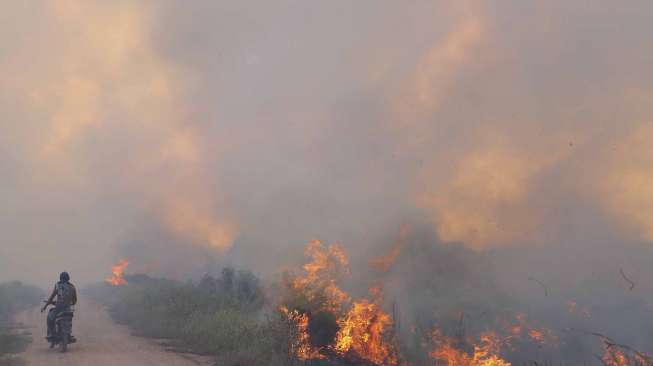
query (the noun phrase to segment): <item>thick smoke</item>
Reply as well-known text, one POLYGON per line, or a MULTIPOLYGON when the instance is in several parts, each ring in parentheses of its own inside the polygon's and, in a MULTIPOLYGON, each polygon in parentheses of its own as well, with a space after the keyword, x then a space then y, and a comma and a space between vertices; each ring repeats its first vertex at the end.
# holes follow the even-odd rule
POLYGON ((267 276, 301 260, 301 249, 311 238, 340 243, 353 256, 354 272, 371 278, 367 262, 391 250, 403 223, 424 231, 403 251, 390 275, 400 286, 388 285, 389 297, 411 297, 413 288, 434 288, 433 292, 401 306, 418 315, 429 306, 443 306, 434 294, 447 286, 420 282, 439 273, 443 278, 470 279, 469 290, 493 288, 487 300, 497 305, 505 292, 516 298, 541 293, 529 276, 549 285, 561 304, 576 289, 610 286, 623 295, 618 269, 623 268, 637 283, 639 294, 647 291, 649 244, 653 237, 653 102, 653 51, 650 46, 652 2, 636 0, 623 5, 604 1, 501 2, 383 1, 240 1, 148 2, 67 0, 48 3, 11 2, 4 4, 0 25, 0 166, 3 178, 0 185, 0 277, 24 279, 46 285, 64 268, 81 283, 105 279, 110 265, 124 256, 132 259, 131 270, 186 278, 230 264, 247 267, 267 276), (453 256, 466 270, 435 265, 437 256, 453 256), (483 274, 491 272, 497 283, 487 284, 483 274), (438 249, 422 258, 429 242, 438 249))

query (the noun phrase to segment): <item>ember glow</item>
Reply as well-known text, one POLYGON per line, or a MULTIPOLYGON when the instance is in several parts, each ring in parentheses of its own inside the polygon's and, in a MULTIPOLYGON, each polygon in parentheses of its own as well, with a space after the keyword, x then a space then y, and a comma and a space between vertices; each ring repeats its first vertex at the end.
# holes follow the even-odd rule
POLYGON ((547 344, 552 344, 558 341, 551 330, 543 328, 538 328, 529 322, 525 314, 520 313, 516 315, 515 320, 517 324, 513 325, 510 329, 511 336, 516 338, 521 337, 525 337, 534 343, 542 345, 547 344))
POLYGON ((586 318, 590 318, 591 314, 589 309, 585 306, 579 306, 577 302, 575 301, 568 301, 567 304, 568 309, 569 313, 576 314, 582 317, 586 318))
POLYGON ((125 270, 129 265, 129 261, 125 259, 122 259, 115 265, 111 267, 111 272, 112 274, 110 278, 106 279, 106 282, 114 286, 126 285, 127 281, 124 278, 124 274, 125 270))

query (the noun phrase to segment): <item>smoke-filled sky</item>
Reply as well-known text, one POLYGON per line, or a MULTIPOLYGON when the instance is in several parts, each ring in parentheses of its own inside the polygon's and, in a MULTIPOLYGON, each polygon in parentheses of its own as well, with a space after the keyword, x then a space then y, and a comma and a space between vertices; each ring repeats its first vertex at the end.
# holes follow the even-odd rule
POLYGON ((574 0, 477 2, 471 1, 96 1, 4 1, 0 15, 0 278, 15 278, 47 284, 64 268, 80 283, 106 278, 109 265, 122 257, 136 257, 132 270, 170 270, 180 277, 189 267, 198 270, 215 260, 272 272, 301 254, 301 248, 313 238, 339 243, 354 253, 381 252, 402 223, 413 220, 430 224, 443 242, 458 242, 482 252, 493 248, 563 248, 595 258, 609 257, 626 243, 645 246, 653 240, 653 53, 651 45, 653 2, 645 0, 623 2, 574 0))

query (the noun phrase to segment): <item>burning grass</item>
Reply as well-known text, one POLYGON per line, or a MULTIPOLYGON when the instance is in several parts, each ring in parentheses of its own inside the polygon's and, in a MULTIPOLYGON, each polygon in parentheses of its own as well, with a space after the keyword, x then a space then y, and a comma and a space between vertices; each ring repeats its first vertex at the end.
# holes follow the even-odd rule
POLYGON ((511 366, 511 364, 503 359, 499 356, 503 342, 497 334, 489 331, 483 333, 477 343, 469 343, 465 344, 455 339, 442 336, 441 331, 437 330, 432 333, 433 350, 428 354, 437 365, 448 366, 511 366), (464 351, 465 345, 470 351, 464 351))
MULTIPOLYGON (((438 315, 426 321, 427 327, 413 321, 409 330, 400 331, 395 322, 397 314, 394 307, 391 315, 384 310, 388 307, 381 286, 373 287, 368 297, 356 298, 341 289, 350 272, 348 258, 339 245, 324 246, 319 241, 311 241, 304 252, 308 262, 298 269, 286 272, 279 306, 282 313, 292 325, 297 335, 293 340, 291 353, 301 360, 328 364, 365 365, 512 366, 527 363, 551 363, 555 359, 565 361, 563 357, 570 355, 569 349, 574 347, 585 354, 570 361, 572 365, 578 360, 589 365, 588 358, 600 344, 585 338, 550 329, 519 311, 516 302, 494 300, 500 294, 492 294, 491 282, 479 281, 479 288, 470 300, 437 307, 438 315), (406 342, 412 336, 419 341, 413 346, 406 342), (465 311, 479 313, 465 317, 465 311), (494 307, 483 305, 490 302, 494 307), (502 311, 497 305, 505 306, 502 311)), ((601 363, 612 366, 648 366, 646 356, 636 352, 629 353, 613 345, 606 348, 601 363)), ((433 273, 441 261, 444 268, 451 268, 452 262, 460 261, 453 276, 465 278, 468 283, 474 281, 469 272, 459 272, 470 259, 454 249, 453 254, 460 257, 434 258, 429 269, 433 273)), ((566 302, 561 302, 560 313, 573 315, 575 321, 587 321, 587 311, 577 312, 581 307, 575 305, 571 311, 566 302)), ((446 286, 467 285, 454 279, 448 284, 446 271, 441 279, 431 278, 430 283, 446 286)), ((461 299, 460 292, 447 294, 447 287, 438 287, 442 300, 461 299)), ((415 282, 421 291, 429 290, 418 278, 415 282)), ((394 263, 380 269, 384 274, 390 272, 394 263)), ((400 255, 393 249, 392 262, 399 261, 400 255)), ((409 293, 410 289, 401 289, 400 293, 409 293)), ((423 256, 430 260, 428 252, 423 256)))
MULTIPOLYGON (((653 366, 649 355, 596 334, 562 331, 564 325, 591 325, 603 310, 591 307, 589 299, 580 296, 574 301, 559 299, 555 309, 565 321, 556 328, 549 319, 538 317, 494 287, 487 267, 477 254, 454 247, 419 247, 420 258, 410 258, 410 271, 401 272, 404 282, 398 284, 390 279, 395 268, 406 264, 396 244, 381 267, 376 261, 371 263, 379 274, 372 278, 369 295, 359 296, 344 289, 351 276, 350 261, 342 247, 311 241, 305 250, 306 263, 285 272, 278 286, 270 286, 272 297, 264 297, 260 281, 250 272, 225 269, 219 278, 207 276, 196 284, 124 274, 122 286, 102 285, 111 296, 105 296, 114 319, 130 325, 138 334, 175 340, 179 345, 197 352, 216 355, 224 365, 455 366, 496 366, 560 364, 564 365, 653 366), (403 311, 395 306, 397 298, 414 308, 403 311)), ((410 237, 402 237, 401 250, 411 249, 410 237)), ((544 298, 552 300, 558 294, 548 293, 544 298)))

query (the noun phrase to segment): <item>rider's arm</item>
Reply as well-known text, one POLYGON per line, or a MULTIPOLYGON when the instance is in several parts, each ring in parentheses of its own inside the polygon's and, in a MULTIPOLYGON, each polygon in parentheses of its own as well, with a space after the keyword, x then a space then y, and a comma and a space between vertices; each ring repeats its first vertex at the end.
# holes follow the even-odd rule
POLYGON ((48 297, 47 303, 52 303, 54 299, 57 294, 56 283, 54 288, 52 292, 49 298, 48 297))
POLYGON ((45 311, 46 307, 47 309, 48 304, 52 303, 53 300, 57 293, 56 288, 56 283, 55 286, 53 290, 51 295, 50 296, 46 301, 45 305, 41 308, 41 312, 45 311))

